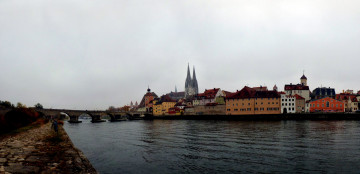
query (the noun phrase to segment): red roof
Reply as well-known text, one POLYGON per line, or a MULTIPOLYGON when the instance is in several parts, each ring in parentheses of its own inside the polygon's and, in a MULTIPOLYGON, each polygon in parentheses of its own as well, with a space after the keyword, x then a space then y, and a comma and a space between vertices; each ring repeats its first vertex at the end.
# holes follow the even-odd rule
POLYGON ((245 86, 242 90, 238 91, 232 95, 226 98, 231 99, 236 99, 253 98, 278 98, 281 96, 275 91, 256 91, 255 89, 245 86))
POLYGON ((297 98, 295 99, 306 99, 301 96, 297 94, 293 95, 297 98))
POLYGON ((220 89, 221 88, 214 88, 212 89, 206 89, 204 93, 201 93, 197 95, 197 97, 202 98, 208 99, 212 99, 215 98, 216 95, 220 89))
POLYGON ((336 94, 335 99, 340 100, 349 100, 349 97, 351 101, 354 102, 358 102, 357 97, 356 95, 348 94, 340 93, 342 94, 336 94))
POLYGON ((227 91, 224 90, 225 95, 228 96, 233 95, 235 93, 227 91))
POLYGON ((163 102, 177 102, 174 100, 170 97, 169 96, 169 95, 163 95, 162 97, 161 95, 160 101, 163 102))
POLYGON ((281 94, 287 94, 285 92, 282 91, 277 93, 280 95, 281 94))
POLYGON ((289 84, 291 85, 285 85, 285 90, 309 90, 309 88, 310 87, 306 86, 299 84, 295 85, 289 84))

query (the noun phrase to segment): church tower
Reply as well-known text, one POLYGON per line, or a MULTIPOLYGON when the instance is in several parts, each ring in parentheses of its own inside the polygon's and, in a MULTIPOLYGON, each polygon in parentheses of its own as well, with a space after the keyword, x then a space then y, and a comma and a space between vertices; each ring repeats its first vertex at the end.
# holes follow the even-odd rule
POLYGON ((188 63, 187 75, 185 83, 185 98, 189 98, 187 97, 192 96, 198 94, 198 85, 196 77, 195 68, 193 68, 193 78, 191 78, 189 65, 188 63))
POLYGON ((303 75, 300 79, 301 85, 306 86, 307 86, 307 78, 303 73, 303 75))

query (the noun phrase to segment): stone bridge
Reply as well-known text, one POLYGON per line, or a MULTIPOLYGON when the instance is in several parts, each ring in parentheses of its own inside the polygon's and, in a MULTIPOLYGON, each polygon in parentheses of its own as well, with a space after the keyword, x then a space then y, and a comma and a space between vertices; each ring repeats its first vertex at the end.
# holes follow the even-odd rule
MULTIPOLYGON (((109 116, 111 119, 111 121, 118 121, 122 120, 126 117, 131 118, 137 118, 141 116, 146 114, 145 112, 131 111, 125 112, 127 111, 112 111, 92 110, 78 110, 58 109, 34 109, 38 112, 44 115, 45 117, 50 118, 64 118, 64 114, 68 115, 70 118, 69 122, 76 123, 78 123, 82 122, 78 120, 80 115, 86 114, 90 116, 92 119, 92 123, 99 122, 104 122, 104 120, 100 119, 104 116, 109 116)), ((12 110, 10 109, 3 109, 5 110, 0 110, 0 114, 3 115, 12 110)))

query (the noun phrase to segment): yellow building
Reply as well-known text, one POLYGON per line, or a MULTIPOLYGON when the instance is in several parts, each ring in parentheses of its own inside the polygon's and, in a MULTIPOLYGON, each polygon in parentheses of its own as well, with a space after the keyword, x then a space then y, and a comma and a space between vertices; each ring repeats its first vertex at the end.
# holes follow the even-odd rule
POLYGON ((164 95, 158 100, 154 100, 153 103, 153 114, 154 116, 167 115, 169 114, 169 109, 175 106, 176 102, 177 101, 172 100, 168 95, 164 95))
POLYGON ((246 115, 267 114, 281 114, 280 98, 279 94, 275 91, 258 91, 252 88, 244 87, 242 90, 237 92, 230 96, 227 96, 226 101, 226 115, 246 115))

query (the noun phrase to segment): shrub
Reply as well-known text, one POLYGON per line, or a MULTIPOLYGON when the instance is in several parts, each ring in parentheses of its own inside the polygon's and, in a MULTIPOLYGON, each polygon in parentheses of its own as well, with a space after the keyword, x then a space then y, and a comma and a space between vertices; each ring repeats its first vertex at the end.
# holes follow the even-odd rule
POLYGON ((0 117, 0 132, 8 132, 15 129, 25 126, 35 121, 39 118, 39 114, 35 111, 31 109, 25 108, 16 108, 6 113, 4 116, 0 117))

